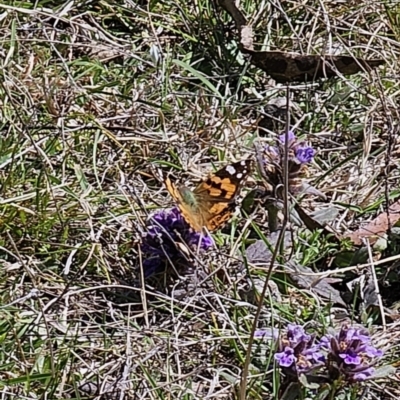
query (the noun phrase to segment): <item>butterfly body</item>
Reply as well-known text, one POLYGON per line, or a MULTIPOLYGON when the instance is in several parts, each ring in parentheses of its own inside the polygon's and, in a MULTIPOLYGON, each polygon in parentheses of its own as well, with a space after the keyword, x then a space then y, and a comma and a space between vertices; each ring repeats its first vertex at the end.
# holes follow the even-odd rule
POLYGON ((167 178, 165 184, 167 189, 176 202, 183 217, 190 226, 195 230, 200 232, 205 228, 209 231, 213 231, 220 228, 223 224, 229 220, 235 209, 235 205, 234 201, 243 181, 246 179, 251 170, 251 160, 244 160, 224 167, 201 183, 192 191, 185 186, 178 187, 167 178))
POLYGON ((199 206, 199 202, 194 192, 193 192, 185 186, 182 186, 178 188, 179 192, 182 197, 182 202, 188 205, 188 207, 192 208, 193 209, 197 209, 199 206))

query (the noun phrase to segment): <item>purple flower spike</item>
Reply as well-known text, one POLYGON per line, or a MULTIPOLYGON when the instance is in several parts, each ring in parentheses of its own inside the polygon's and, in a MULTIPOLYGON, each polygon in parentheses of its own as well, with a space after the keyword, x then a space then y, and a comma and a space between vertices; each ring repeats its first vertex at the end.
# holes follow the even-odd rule
POLYGON ((372 346, 368 331, 363 328, 350 327, 346 325, 342 326, 339 332, 333 332, 322 337, 320 341, 316 343, 314 335, 307 334, 302 326, 289 324, 285 332, 280 332, 277 342, 277 350, 274 356, 276 362, 289 381, 304 382, 299 378, 301 374, 314 378, 321 378, 326 381, 328 371, 331 382, 335 382, 341 385, 346 382, 353 383, 375 378, 381 376, 382 372, 376 373, 374 366, 382 355, 382 351, 372 346))
POLYGON ((372 378, 374 371, 373 366, 383 354, 382 350, 377 349, 371 345, 371 340, 368 332, 364 329, 358 329, 344 325, 338 333, 326 335, 321 339, 319 347, 329 351, 328 359, 331 360, 329 371, 332 376, 343 376, 348 382, 360 381, 372 378))
MULTIPOLYGON (((306 145, 305 142, 299 142, 295 135, 292 131, 288 131, 288 159, 289 187, 290 193, 295 195, 302 191, 302 184, 301 179, 307 177, 307 169, 306 164, 310 163, 313 159, 316 151, 310 146, 306 145)), ((285 135, 280 135, 275 146, 271 145, 265 145, 263 149, 263 163, 260 162, 260 167, 264 168, 264 175, 269 182, 274 188, 278 188, 282 186, 283 180, 282 172, 284 167, 285 151, 285 135)))
MULTIPOLYGON (((315 151, 312 147, 307 145, 303 142, 299 142, 293 132, 289 130, 288 135, 288 139, 289 149, 293 151, 298 162, 302 164, 310 163, 315 155, 315 151)), ((279 136, 278 140, 283 146, 285 143, 285 134, 279 136)))
POLYGON ((212 246, 214 242, 210 236, 199 233, 192 230, 181 215, 177 207, 167 211, 162 210, 155 213, 150 217, 147 226, 147 231, 142 241, 141 250, 144 255, 144 260, 145 278, 157 273, 163 271, 169 260, 176 263, 185 259, 176 243, 184 241, 186 245, 196 250, 200 242, 200 250, 206 250, 212 246))
POLYGON ((304 328, 298 325, 289 324, 286 333, 281 333, 277 343, 278 352, 275 354, 274 358, 285 373, 289 375, 296 376, 300 373, 307 373, 324 365, 325 361, 325 357, 319 350, 319 346, 314 344, 315 339, 314 335, 305 334, 304 328))

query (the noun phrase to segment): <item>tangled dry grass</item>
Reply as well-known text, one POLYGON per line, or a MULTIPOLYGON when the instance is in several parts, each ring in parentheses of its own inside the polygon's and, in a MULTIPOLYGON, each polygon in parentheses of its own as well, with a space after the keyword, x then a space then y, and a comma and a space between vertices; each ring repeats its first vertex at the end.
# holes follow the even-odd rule
MULTIPOLYGON (((248 245, 270 236, 265 208, 258 208, 249 218, 239 213, 227 227, 213 235, 217 246, 197 258, 190 274, 148 282, 141 279, 141 243, 149 214, 172 205, 163 185, 160 172, 194 184, 208 172, 233 161, 254 156, 254 143, 268 143, 285 128, 287 86, 276 84, 239 52, 235 27, 229 16, 213 2, 152 2, 124 0, 62 3, 40 0, 33 4, 18 2, 0 4, 1 62, 0 210, 1 346, 0 390, 4 399, 236 399, 251 328, 268 268, 267 255, 261 263, 246 262, 248 245)), ((244 2, 241 6, 254 28, 256 43, 272 49, 318 54, 330 51, 353 56, 386 60, 383 67, 351 76, 290 85, 290 125, 318 151, 310 170, 310 183, 327 196, 327 201, 313 195, 303 198, 300 205, 332 228, 342 238, 377 216, 399 199, 398 62, 400 50, 400 6, 397 1, 300 2, 275 0, 267 3, 244 2)), ((274 272, 267 297, 263 301, 258 327, 283 326, 290 320, 319 329, 328 324, 337 324, 343 318, 370 326, 376 345, 387 351, 383 363, 395 365, 399 355, 397 257, 399 245, 394 234, 388 236, 386 249, 373 249, 376 267, 365 253, 366 249, 331 241, 326 236, 291 225, 290 257, 274 272), (326 298, 310 287, 299 286, 284 277, 285 264, 290 261, 340 279, 326 298), (362 296, 345 285, 371 273, 381 292, 382 305, 361 287, 362 296), (340 292, 347 301, 327 307, 333 290, 340 292)), ((266 368, 269 349, 254 345, 246 399, 280 398, 272 366, 266 368)), ((396 398, 400 394, 397 375, 363 386, 355 398, 396 398)), ((243 197, 260 182, 256 172, 243 190, 243 197)))

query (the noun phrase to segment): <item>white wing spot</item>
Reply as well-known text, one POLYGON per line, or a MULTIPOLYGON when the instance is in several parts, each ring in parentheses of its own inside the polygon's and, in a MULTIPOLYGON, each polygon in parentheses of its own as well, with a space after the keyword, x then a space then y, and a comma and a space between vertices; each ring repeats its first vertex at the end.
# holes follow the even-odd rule
POLYGON ((231 165, 229 165, 226 167, 226 171, 231 175, 234 175, 236 173, 236 169, 231 165))
POLYGON ((243 174, 242 173, 238 173, 236 176, 237 179, 241 179, 243 176, 243 174))

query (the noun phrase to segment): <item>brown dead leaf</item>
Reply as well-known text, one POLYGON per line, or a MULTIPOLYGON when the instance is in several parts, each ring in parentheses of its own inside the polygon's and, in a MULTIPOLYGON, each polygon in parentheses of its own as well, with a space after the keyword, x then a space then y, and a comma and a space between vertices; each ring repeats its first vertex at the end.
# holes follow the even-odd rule
POLYGON ((359 228, 358 230, 347 235, 345 237, 350 239, 355 245, 361 245, 364 238, 368 238, 370 243, 373 244, 388 231, 390 227, 397 223, 400 219, 400 200, 395 203, 389 207, 388 213, 384 212, 380 214, 372 221, 363 227, 359 228), (389 219, 387 218, 389 213, 389 219))
POLYGON ((278 82, 282 83, 294 81, 305 81, 323 77, 327 78, 335 76, 339 73, 346 75, 351 75, 361 71, 367 71, 384 63, 384 60, 365 60, 349 56, 337 55, 339 56, 329 55, 305 55, 275 51, 253 51, 243 49, 243 52, 250 54, 252 63, 267 73, 278 82))
POLYGON ((251 62, 256 66, 266 72, 275 80, 282 83, 294 81, 300 81, 311 80, 322 77, 328 78, 335 76, 339 73, 346 75, 351 75, 361 71, 369 71, 373 68, 383 64, 385 60, 366 60, 350 56, 338 55, 317 55, 301 54, 277 51, 258 51, 254 50, 252 26, 247 25, 247 20, 240 10, 236 6, 234 0, 219 0, 219 4, 229 13, 234 20, 239 33, 239 47, 243 53, 251 55, 251 62))

